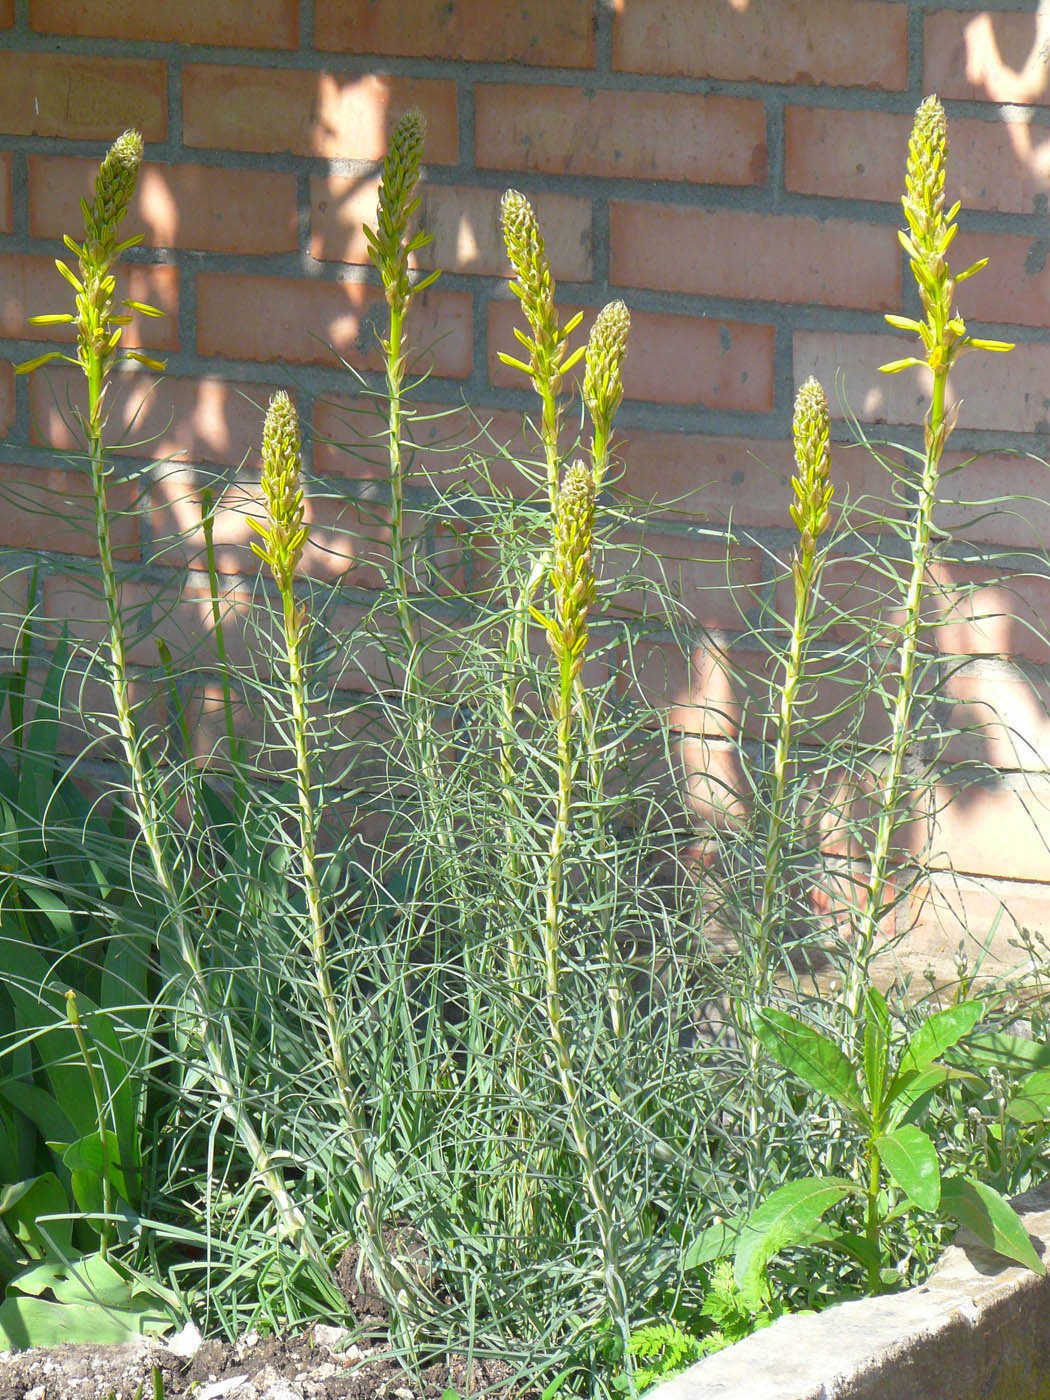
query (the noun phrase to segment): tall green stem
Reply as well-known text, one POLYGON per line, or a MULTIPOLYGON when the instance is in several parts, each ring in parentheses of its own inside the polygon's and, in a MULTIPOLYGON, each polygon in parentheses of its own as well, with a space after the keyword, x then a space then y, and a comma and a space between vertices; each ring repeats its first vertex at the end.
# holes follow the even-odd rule
POLYGON ((869 964, 880 923, 891 903, 887 899, 892 842, 905 817, 904 762, 911 736, 923 592, 932 551, 931 538, 941 459, 952 424, 946 411, 948 381, 951 367, 960 354, 977 348, 1001 353, 1012 348, 1010 344, 969 337, 963 319, 953 311, 954 287, 981 270, 988 260, 983 258, 953 278, 945 255, 957 231, 958 202, 945 213, 944 204, 948 142, 945 115, 936 96, 929 96, 918 107, 909 145, 903 209, 909 230, 898 235, 909 260, 924 313, 923 322, 894 314, 885 317, 892 326, 920 336, 926 360, 909 356, 880 367, 889 374, 925 364, 932 376, 931 404, 925 419, 925 450, 911 543, 911 562, 900 642, 896 690, 890 716, 890 736, 877 794, 879 816, 870 861, 868 894, 861 920, 857 947, 846 992, 848 1008, 856 1019, 869 964))
POLYGON ((564 902, 564 852, 572 827, 574 775, 577 762, 574 741, 574 697, 587 643, 587 612, 595 592, 591 560, 594 508, 594 477, 579 460, 568 469, 558 491, 554 516, 555 545, 552 578, 554 593, 554 618, 544 619, 550 644, 558 669, 553 704, 556 729, 558 791, 548 853, 543 940, 546 991, 545 1006, 557 1076, 568 1111, 569 1128, 595 1214, 603 1253, 603 1276, 611 1319, 628 1339, 629 1309, 619 1267, 619 1230, 604 1185, 583 1103, 566 1027, 561 988, 562 913, 564 902))
POLYGON ((881 1173, 881 1161, 879 1152, 872 1138, 868 1145, 868 1182, 866 1192, 866 1208, 865 1235, 871 1255, 868 1265, 868 1293, 873 1296, 882 1292, 879 1200, 881 1173))
MULTIPOLYGON (((255 1129, 237 1088, 236 1061, 229 1023, 216 1012, 180 894, 164 836, 163 802, 150 772, 131 704, 126 643, 111 542, 105 451, 103 406, 110 371, 116 362, 122 329, 130 318, 113 310, 114 279, 110 270, 124 250, 140 238, 117 242, 117 228, 123 219, 135 187, 142 158, 142 137, 130 130, 115 142, 103 162, 96 179, 94 204, 85 206, 85 234, 82 248, 67 237, 67 245, 78 255, 80 278, 60 261, 56 266, 76 293, 76 313, 31 318, 38 323, 73 323, 77 333, 77 358, 52 351, 17 368, 24 374, 50 359, 65 359, 82 369, 88 392, 87 414, 81 416, 90 468, 99 563, 106 611, 107 670, 128 774, 132 806, 175 939, 210 1076, 224 1113, 246 1151, 256 1175, 270 1194, 281 1223, 281 1235, 306 1253, 318 1255, 302 1215, 290 1197, 281 1171, 255 1129)), ((135 350, 124 355, 158 371, 164 366, 135 350)), ((140 303, 125 302, 123 306, 152 317, 162 313, 140 303)))

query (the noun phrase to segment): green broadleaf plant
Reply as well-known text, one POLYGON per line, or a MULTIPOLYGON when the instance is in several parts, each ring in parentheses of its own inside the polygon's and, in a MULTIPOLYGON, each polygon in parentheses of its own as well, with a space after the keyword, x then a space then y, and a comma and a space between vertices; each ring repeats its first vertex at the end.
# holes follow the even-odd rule
POLYGON ((970 1227, 986 1245, 1042 1275, 1046 1271, 1010 1204, 991 1187, 962 1175, 942 1175, 934 1143, 919 1125, 932 1093, 946 1082, 952 1071, 939 1057, 965 1039, 981 1020, 984 1008, 979 1000, 964 1001, 930 1016, 903 1045, 895 1046, 890 1011, 881 993, 872 986, 867 990, 861 1051, 857 1065, 823 1033, 788 1013, 768 1009, 758 1013, 754 1034, 770 1056, 839 1109, 858 1144, 852 1177, 816 1177, 790 1181, 776 1190, 747 1218, 734 1249, 736 1278, 747 1297, 761 1295, 766 1264, 783 1249, 814 1240, 819 1223, 832 1207, 844 1202, 864 1217, 862 1238, 838 1226, 820 1230, 820 1240, 844 1249, 864 1265, 870 1293, 881 1291, 886 1263, 881 1235, 889 1220, 915 1210, 953 1219, 970 1227))

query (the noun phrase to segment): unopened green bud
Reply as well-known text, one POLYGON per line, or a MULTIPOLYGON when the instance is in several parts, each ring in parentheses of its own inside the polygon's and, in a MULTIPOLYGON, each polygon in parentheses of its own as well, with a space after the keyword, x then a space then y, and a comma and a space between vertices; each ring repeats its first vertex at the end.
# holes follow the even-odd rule
POLYGON ((924 99, 917 110, 909 143, 906 170, 906 193, 903 202, 911 224, 914 215, 913 235, 919 231, 915 223, 932 233, 940 226, 943 208, 948 146, 946 117, 942 106, 935 94, 924 99))
POLYGON ((622 373, 630 327, 630 313, 623 301, 618 300, 603 306, 595 321, 587 344, 583 388, 584 400, 597 429, 607 433, 623 395, 622 373))
POLYGON ((518 282, 516 290, 528 320, 535 331, 547 324, 553 311, 554 285, 542 235, 533 209, 526 197, 512 188, 504 193, 501 203, 501 223, 506 250, 518 282))
POLYGON ((261 536, 263 544, 252 541, 252 550, 270 566, 279 589, 284 593, 291 587, 308 535, 308 530, 304 522, 304 502, 300 478, 301 464, 301 442, 297 416, 289 395, 281 389, 272 396, 265 420, 262 447, 263 466, 261 488, 266 510, 266 525, 261 525, 251 519, 250 525, 261 536))
POLYGON ((594 597, 595 583, 592 567, 593 528, 595 509, 595 492, 592 474, 581 460, 576 460, 566 471, 558 490, 554 518, 554 558, 551 572, 558 626, 551 634, 552 648, 559 659, 568 656, 577 671, 581 664, 587 635, 586 616, 594 597))
MULTIPOLYGON (((409 225, 419 203, 416 193, 426 132, 425 121, 421 112, 414 109, 403 115, 396 126, 385 158, 378 196, 377 228, 364 230, 373 262, 380 272, 388 305, 403 311, 413 294, 408 275, 408 255, 431 242, 430 236, 421 233, 409 240, 409 225)), ((436 280, 436 271, 428 280, 436 280)))
POLYGON ((420 111, 414 109, 404 114, 397 124, 384 163, 378 199, 380 231, 391 234, 399 243, 405 233, 416 186, 419 179, 420 165, 425 138, 425 121, 420 111))
POLYGON ((817 539, 830 522, 829 506, 833 495, 833 486, 830 479, 830 413, 824 389, 815 378, 810 377, 802 385, 796 397, 793 422, 793 434, 797 471, 792 483, 795 498, 790 507, 790 514, 800 534, 803 553, 812 553, 817 539))
POLYGON ((117 228, 125 216, 135 190, 143 156, 143 138, 137 130, 128 129, 116 140, 101 163, 95 182, 95 198, 85 220, 85 232, 88 243, 96 245, 95 254, 108 255, 116 239, 117 228))

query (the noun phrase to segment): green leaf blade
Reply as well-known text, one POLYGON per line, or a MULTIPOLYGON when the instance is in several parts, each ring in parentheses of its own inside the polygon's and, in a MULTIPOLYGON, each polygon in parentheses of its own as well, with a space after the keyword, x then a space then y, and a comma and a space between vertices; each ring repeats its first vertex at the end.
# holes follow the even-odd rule
POLYGON ((915 1125, 904 1125, 876 1139, 874 1145, 893 1179, 912 1203, 922 1210, 932 1212, 939 1208, 941 1193, 941 1176, 936 1150, 930 1138, 915 1125))
POLYGON ((896 1080, 911 1072, 923 1071, 946 1051, 970 1033, 982 1018, 984 1009, 982 1002, 973 999, 933 1014, 916 1032, 906 1048, 899 1065, 896 1080))
POLYGON ((756 1037, 771 1056, 811 1087, 861 1118, 865 1116, 855 1070, 842 1050, 821 1033, 786 1013, 767 1009, 759 1013, 755 1029, 756 1037))
POLYGON ((741 1233, 735 1253, 734 1274, 737 1285, 748 1300, 756 1302, 760 1295, 765 1268, 769 1261, 784 1248, 803 1241, 818 1224, 827 1210, 848 1194, 856 1190, 855 1184, 844 1178, 807 1178, 790 1182, 779 1188, 753 1212, 741 1233))
POLYGON ((999 1254, 1030 1269, 1041 1276, 1045 1275, 1046 1268, 1033 1246, 1022 1221, 1007 1200, 985 1183, 962 1177, 946 1177, 942 1180, 941 1211, 968 1228, 982 1243, 999 1254))

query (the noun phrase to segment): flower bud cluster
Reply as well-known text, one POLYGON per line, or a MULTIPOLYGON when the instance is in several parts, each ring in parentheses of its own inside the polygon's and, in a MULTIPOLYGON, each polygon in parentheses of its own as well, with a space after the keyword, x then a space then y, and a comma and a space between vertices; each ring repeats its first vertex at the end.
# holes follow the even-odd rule
POLYGON ((263 466, 261 488, 266 510, 266 522, 264 526, 249 518, 249 524, 261 538, 262 543, 252 540, 252 551, 270 567, 279 590, 284 594, 292 588, 296 571, 308 538, 301 481, 301 442, 296 412, 287 393, 282 390, 273 394, 265 420, 262 449, 263 466))
POLYGON ((558 489, 554 519, 554 556, 551 573, 556 621, 548 630, 552 652, 574 680, 582 668, 587 639, 587 614, 595 595, 595 581, 592 564, 595 493, 592 473, 581 460, 576 460, 566 471, 558 489))
POLYGON ((828 528, 833 488, 830 478, 830 455, 829 446, 830 418, 827 400, 823 388, 815 378, 809 377, 801 387, 796 398, 793 422, 793 436, 798 474, 791 480, 795 498, 790 507, 791 518, 799 532, 802 555, 812 555, 818 538, 828 528))

